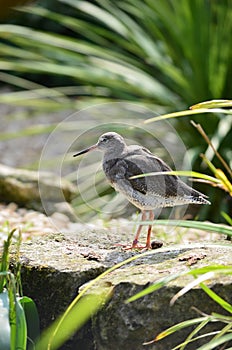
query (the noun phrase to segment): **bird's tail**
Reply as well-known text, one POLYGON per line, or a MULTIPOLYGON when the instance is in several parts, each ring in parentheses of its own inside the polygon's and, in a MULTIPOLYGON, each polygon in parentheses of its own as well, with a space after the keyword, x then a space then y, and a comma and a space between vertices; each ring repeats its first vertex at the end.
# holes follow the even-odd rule
POLYGON ((192 189, 192 191, 191 195, 193 202, 191 203, 200 204, 206 204, 210 205, 211 203, 207 198, 209 197, 204 194, 194 189, 192 189))

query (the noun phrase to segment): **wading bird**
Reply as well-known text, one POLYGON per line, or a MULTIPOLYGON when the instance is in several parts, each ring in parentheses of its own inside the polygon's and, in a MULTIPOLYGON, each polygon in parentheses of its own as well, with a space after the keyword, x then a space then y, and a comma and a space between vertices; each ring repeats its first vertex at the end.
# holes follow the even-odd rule
MULTIPOLYGON (((131 145, 127 146, 122 136, 114 132, 107 132, 100 136, 97 143, 75 154, 74 157, 79 156, 85 153, 95 150, 103 151, 103 169, 107 179, 115 190, 122 193, 130 202, 141 210, 142 214, 142 221, 150 220, 150 222, 154 220, 154 214, 153 210, 157 208, 170 207, 188 204, 210 204, 205 195, 195 190, 186 184, 176 175, 167 175, 163 174, 155 176, 147 176, 136 178, 132 178, 137 175, 158 172, 164 172, 171 171, 171 168, 161 159, 152 154, 149 150, 138 145, 131 145)), ((141 248, 152 249, 151 238, 152 224, 149 222, 146 243, 145 247, 138 244, 139 237, 143 224, 140 224, 137 231, 131 246, 125 249, 141 248)))

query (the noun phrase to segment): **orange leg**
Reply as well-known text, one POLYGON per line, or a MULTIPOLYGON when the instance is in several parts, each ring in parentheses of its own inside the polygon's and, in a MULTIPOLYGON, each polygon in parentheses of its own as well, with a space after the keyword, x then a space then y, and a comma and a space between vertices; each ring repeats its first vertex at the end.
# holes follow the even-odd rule
MULTIPOLYGON (((151 235, 152 229, 152 225, 151 223, 148 227, 148 231, 147 235, 146 244, 145 248, 148 249, 152 249, 151 244, 151 235)), ((154 213, 151 209, 149 212, 149 221, 153 221, 154 219, 154 213)))
MULTIPOLYGON (((144 225, 145 224, 141 223, 138 228, 136 234, 132 243, 132 245, 128 246, 123 246, 122 244, 124 250, 138 249, 145 250, 153 249, 158 248, 162 246, 162 243, 158 241, 154 243, 157 243, 157 246, 154 248, 152 247, 151 240, 152 224, 149 224, 148 228, 146 241, 146 245, 140 245, 139 242, 139 238, 142 228, 144 225)), ((147 219, 147 215, 145 214, 149 213, 148 221, 153 221, 154 219, 154 212, 151 210, 144 211, 146 210, 142 211, 141 222, 148 220, 147 219)))
MULTIPOLYGON (((140 224, 137 230, 136 234, 132 243, 132 247, 130 248, 138 248, 138 242, 139 236, 141 232, 143 225, 144 224, 140 224)), ((146 221, 146 211, 142 211, 141 221, 146 221)))

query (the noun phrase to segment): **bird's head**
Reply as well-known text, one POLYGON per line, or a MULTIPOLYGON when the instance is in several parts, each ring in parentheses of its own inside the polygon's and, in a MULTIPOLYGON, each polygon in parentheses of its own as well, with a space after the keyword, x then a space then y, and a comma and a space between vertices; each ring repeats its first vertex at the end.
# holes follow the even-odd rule
POLYGON ((122 136, 114 132, 108 132, 103 134, 99 137, 99 138, 97 143, 75 154, 74 157, 78 156, 93 150, 100 150, 104 152, 105 153, 111 152, 113 153, 118 152, 118 153, 122 151, 125 147, 126 145, 124 140, 122 136))
POLYGON ((107 132, 100 136, 97 143, 97 148, 104 151, 107 150, 111 149, 114 150, 120 148, 121 148, 122 145, 125 145, 125 142, 122 136, 114 132, 107 132))

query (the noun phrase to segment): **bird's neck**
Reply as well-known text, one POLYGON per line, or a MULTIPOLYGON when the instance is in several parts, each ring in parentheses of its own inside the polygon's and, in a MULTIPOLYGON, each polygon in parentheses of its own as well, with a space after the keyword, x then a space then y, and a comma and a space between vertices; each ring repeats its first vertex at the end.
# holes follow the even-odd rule
POLYGON ((122 158, 126 152, 127 148, 127 145, 123 145, 123 144, 119 147, 112 149, 110 148, 106 150, 104 154, 103 161, 107 162, 105 161, 111 160, 117 158, 122 158))

